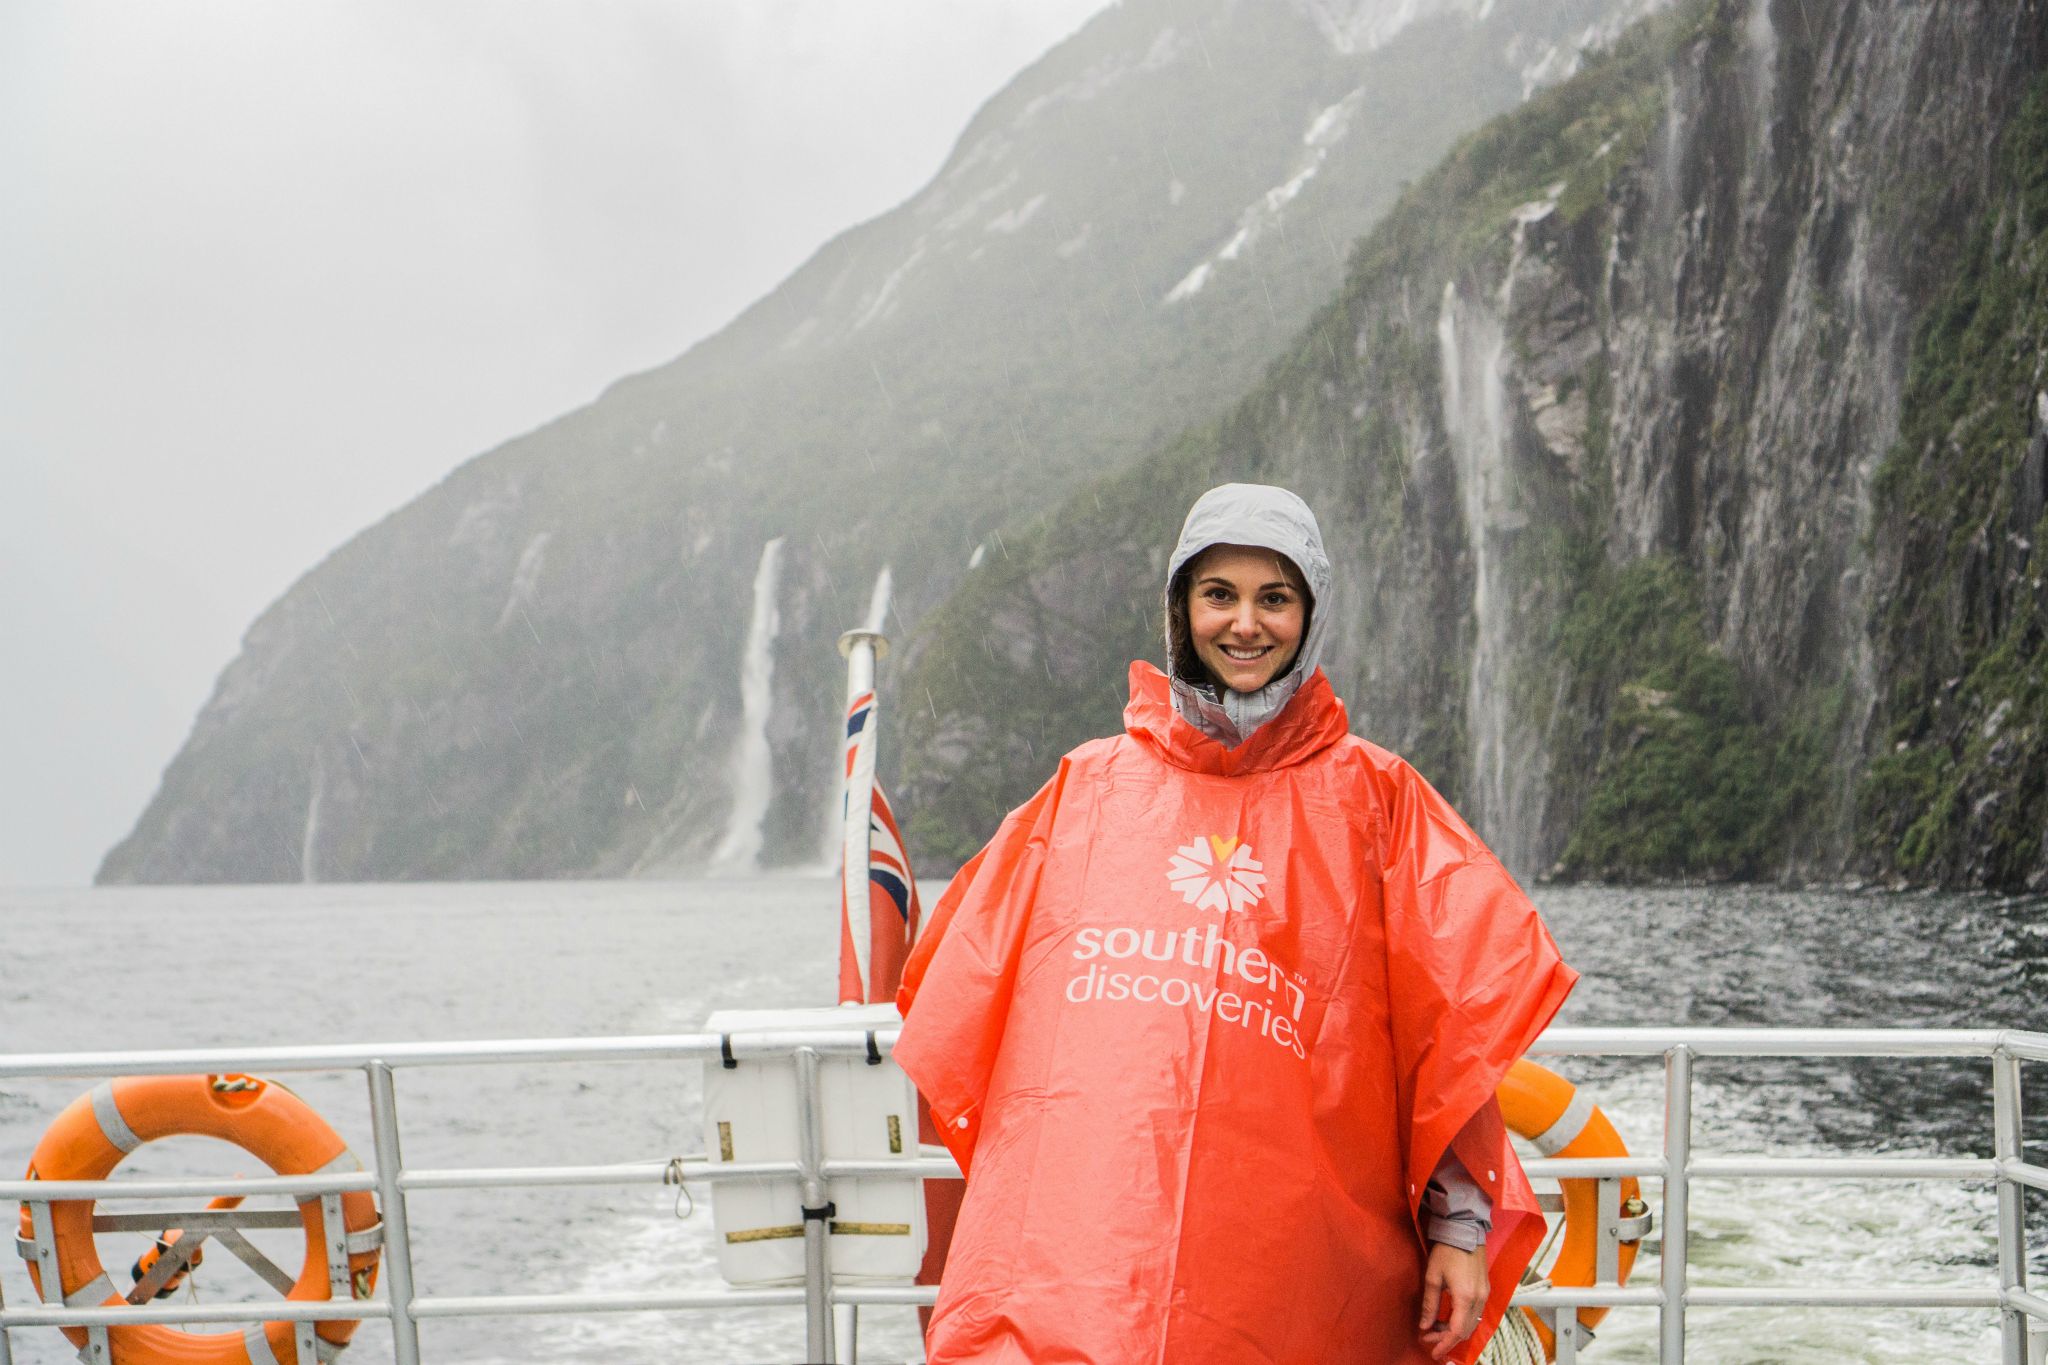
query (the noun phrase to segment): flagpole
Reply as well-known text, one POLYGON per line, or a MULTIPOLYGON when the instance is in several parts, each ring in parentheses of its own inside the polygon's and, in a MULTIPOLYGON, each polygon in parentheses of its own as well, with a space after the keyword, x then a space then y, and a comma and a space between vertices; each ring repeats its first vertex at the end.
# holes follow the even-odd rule
POLYGON ((870 969, 869 879, 871 859, 871 815, 877 755, 878 708, 874 694, 877 661, 887 655, 888 639, 877 630, 857 629, 842 633, 837 645, 848 666, 847 713, 850 720, 865 702, 865 720, 857 733, 848 736, 848 759, 842 805, 842 918, 854 949, 862 995, 839 1003, 864 1003, 870 969))

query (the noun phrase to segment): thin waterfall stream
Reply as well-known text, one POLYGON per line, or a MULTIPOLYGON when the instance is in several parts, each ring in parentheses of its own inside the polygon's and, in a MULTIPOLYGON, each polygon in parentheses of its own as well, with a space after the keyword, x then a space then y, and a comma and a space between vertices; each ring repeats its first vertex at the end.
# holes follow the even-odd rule
POLYGON ((300 848, 301 881, 308 884, 319 881, 316 859, 325 782, 324 758, 316 749, 310 779, 310 789, 300 848))
POLYGON ((780 613, 776 597, 783 538, 777 537, 765 543, 753 585, 753 603, 741 668, 742 722, 732 761, 733 802, 726 831, 712 857, 712 867, 723 872, 749 872, 757 869, 763 841, 763 825, 773 797, 772 753, 767 732, 772 709, 773 647, 780 628, 780 613))
POLYGON ((879 571, 872 587, 868 610, 863 627, 870 631, 883 632, 886 619, 893 600, 893 579, 891 566, 885 563, 879 571))
POLYGON ((1467 735, 1468 817, 1510 868, 1525 876, 1536 871, 1544 776, 1542 749, 1527 725, 1515 721, 1508 670, 1515 653, 1518 607, 1511 594, 1512 571, 1504 553, 1514 534, 1527 524, 1527 512, 1518 504, 1509 463, 1512 433, 1508 329, 1528 228, 1553 212, 1552 201, 1541 200, 1521 205, 1513 214, 1510 258, 1491 304, 1462 297, 1456 280, 1446 282, 1437 321, 1444 425, 1454 462, 1471 569, 1471 642, 1464 702, 1467 735))

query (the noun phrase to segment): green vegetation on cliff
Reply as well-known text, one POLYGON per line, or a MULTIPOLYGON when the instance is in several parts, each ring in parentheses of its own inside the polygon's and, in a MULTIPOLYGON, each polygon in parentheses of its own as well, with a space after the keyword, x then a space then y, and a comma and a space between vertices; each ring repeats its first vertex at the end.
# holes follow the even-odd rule
POLYGON ((1805 731, 1778 734, 1757 719, 1734 666, 1705 638, 1696 584, 1686 567, 1660 556, 1617 568, 1601 564, 1590 571, 1557 635, 1558 656, 1570 680, 1568 708, 1584 716, 1604 715, 1590 793, 1557 870, 1567 877, 1611 880, 1756 878, 1774 872, 1818 777, 1818 747, 1805 731))
POLYGON ((2044 464, 2048 464, 2048 212, 2048 76, 2036 80, 2021 111, 2005 130, 1988 207, 1974 227, 1958 270, 1922 327, 1909 372, 1900 435, 1876 482, 1875 551, 1890 568, 1890 606, 1880 625, 1881 671, 1891 688, 1880 704, 1877 747, 1860 794, 1866 851, 1879 869, 1918 880, 1969 881, 2014 888, 2048 880, 2048 590, 2044 590, 2044 464))

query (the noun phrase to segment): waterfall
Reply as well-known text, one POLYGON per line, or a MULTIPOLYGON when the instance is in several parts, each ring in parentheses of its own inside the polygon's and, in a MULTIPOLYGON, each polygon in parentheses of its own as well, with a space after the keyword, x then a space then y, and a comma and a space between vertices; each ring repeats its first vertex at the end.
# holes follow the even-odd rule
POLYGON ((1753 119, 1754 153, 1760 155, 1768 151, 1770 126, 1774 115, 1776 94, 1776 67, 1779 43, 1768 0, 1752 0, 1744 32, 1753 119))
MULTIPOLYGON (((534 599, 545 561, 545 554, 553 532, 543 531, 533 537, 522 551, 507 598, 494 630, 503 630, 508 626, 516 614, 521 613, 534 599)), ((527 622, 529 633, 533 630, 530 617, 527 622)))
POLYGON ((1526 524, 1526 515, 1515 505, 1509 471, 1510 443, 1506 326, 1528 225, 1548 215, 1552 205, 1536 202, 1515 211, 1512 256, 1492 309, 1464 305, 1454 280, 1446 283, 1438 318, 1443 416, 1457 475, 1462 516, 1472 573, 1470 610, 1473 632, 1464 705, 1468 743, 1468 819, 1511 869, 1526 874, 1535 860, 1543 763, 1533 736, 1511 714, 1508 667, 1513 652, 1516 610, 1502 553, 1504 537, 1526 524))
POLYGON ((891 567, 886 564, 880 569, 871 592, 869 608, 864 624, 866 630, 883 633, 887 613, 892 602, 893 584, 891 567))
POLYGON ((301 853, 301 881, 310 885, 318 881, 316 859, 321 808, 324 794, 324 764, 320 752, 316 749, 310 781, 310 792, 302 834, 301 853))
POLYGON ((723 871, 751 872, 758 870, 765 818, 773 796, 772 754, 767 733, 772 705, 773 647, 780 625, 776 594, 782 537, 776 537, 765 544, 754 581, 752 609, 741 666, 742 723, 733 758, 732 783, 734 798, 727 828, 712 858, 713 866, 723 871))
POLYGON ((1501 369, 1506 334, 1491 313, 1479 308, 1462 317, 1455 281, 1446 285, 1438 321, 1445 423, 1457 473, 1461 510, 1471 567, 1470 612, 1473 630, 1465 703, 1468 750, 1468 819, 1507 861, 1505 818, 1506 814, 1507 700, 1499 669, 1508 622, 1503 611, 1492 532, 1494 507, 1505 471, 1504 410, 1501 369))

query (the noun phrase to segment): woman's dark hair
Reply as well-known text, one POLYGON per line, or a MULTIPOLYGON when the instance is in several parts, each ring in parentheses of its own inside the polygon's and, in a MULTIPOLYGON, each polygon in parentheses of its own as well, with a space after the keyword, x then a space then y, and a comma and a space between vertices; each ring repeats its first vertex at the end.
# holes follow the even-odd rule
POLYGON ((1189 621, 1188 594, 1191 586, 1193 565, 1201 558, 1199 554, 1182 565, 1172 578, 1167 595, 1168 669, 1173 677, 1186 682, 1214 686, 1215 682, 1193 651, 1189 621))

